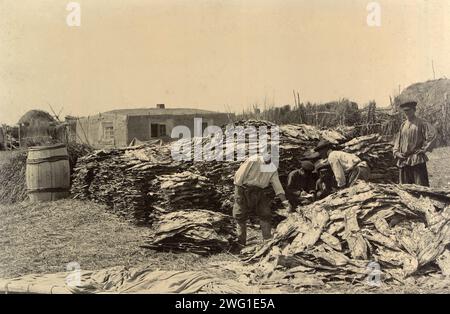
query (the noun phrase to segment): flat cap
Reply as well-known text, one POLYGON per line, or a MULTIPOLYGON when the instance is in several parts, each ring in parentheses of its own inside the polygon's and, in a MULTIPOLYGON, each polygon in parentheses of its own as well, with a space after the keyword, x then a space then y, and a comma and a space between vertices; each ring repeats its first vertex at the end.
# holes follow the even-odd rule
POLYGON ((301 168, 305 170, 306 171, 310 172, 314 170, 314 164, 312 162, 308 161, 302 161, 301 164, 301 168))
POLYGON ((410 101, 402 103, 398 106, 403 109, 406 108, 416 108, 417 104, 417 102, 413 101, 410 101))
POLYGON ((329 141, 325 140, 320 140, 318 144, 314 150, 316 151, 320 151, 319 150, 331 147, 331 143, 329 141))
POLYGON ((324 159, 317 161, 315 165, 314 173, 319 173, 319 172, 324 170, 327 171, 331 168, 330 167, 329 163, 327 159, 324 159))

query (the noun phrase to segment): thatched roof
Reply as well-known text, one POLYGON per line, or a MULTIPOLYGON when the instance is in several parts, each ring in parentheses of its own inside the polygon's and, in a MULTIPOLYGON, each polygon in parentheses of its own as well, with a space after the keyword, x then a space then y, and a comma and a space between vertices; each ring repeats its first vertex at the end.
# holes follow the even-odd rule
POLYGON ((49 122, 52 122, 56 120, 47 112, 40 110, 30 110, 21 117, 18 122, 20 124, 28 122, 29 123, 35 120, 41 120, 49 122))

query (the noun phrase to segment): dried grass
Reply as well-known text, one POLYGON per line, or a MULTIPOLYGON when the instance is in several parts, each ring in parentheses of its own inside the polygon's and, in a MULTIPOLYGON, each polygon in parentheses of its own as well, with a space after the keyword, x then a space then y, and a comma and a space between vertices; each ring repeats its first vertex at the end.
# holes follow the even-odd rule
MULTIPOLYGON (((23 149, 24 150, 4 151, 0 151, 0 204, 9 204, 23 201, 27 199, 26 184, 26 168, 27 150, 23 149)), ((76 164, 78 158, 92 151, 93 149, 84 144, 70 143, 67 146, 69 158, 70 170, 71 173, 76 164)))
POLYGON ((209 260, 225 260, 233 258, 227 254, 220 254, 207 259, 198 256, 194 254, 157 253, 151 250, 139 248, 152 231, 148 228, 135 226, 122 221, 119 217, 107 211, 106 207, 94 203, 67 199, 54 202, 37 203, 33 204, 25 202, 12 205, 0 205, 0 277, 7 278, 33 273, 48 273, 66 271, 66 265, 70 262, 78 262, 82 269, 90 270, 119 265, 132 266, 144 264, 152 266, 156 269, 173 270, 188 270, 202 269, 209 260))
POLYGON ((25 173, 26 167, 26 151, 0 151, 0 204, 6 204, 20 202, 27 198, 26 189, 25 173))

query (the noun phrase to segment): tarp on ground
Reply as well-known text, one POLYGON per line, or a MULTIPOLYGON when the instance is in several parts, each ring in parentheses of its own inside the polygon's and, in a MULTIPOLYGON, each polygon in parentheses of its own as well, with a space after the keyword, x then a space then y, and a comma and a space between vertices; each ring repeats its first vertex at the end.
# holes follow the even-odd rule
POLYGON ((153 270, 145 266, 128 269, 125 267, 119 266, 95 271, 81 271, 63 272, 51 274, 33 274, 11 279, 0 279, 0 292, 7 293, 29 293, 50 294, 101 293, 140 293, 147 294, 170 293, 181 293, 185 294, 200 293, 262 293, 257 288, 248 286, 233 280, 225 280, 204 271, 171 271, 153 270))

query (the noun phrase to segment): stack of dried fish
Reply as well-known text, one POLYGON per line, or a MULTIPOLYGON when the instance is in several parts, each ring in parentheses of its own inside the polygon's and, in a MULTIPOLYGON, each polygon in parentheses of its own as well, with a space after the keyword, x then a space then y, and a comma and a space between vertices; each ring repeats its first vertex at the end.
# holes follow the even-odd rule
POLYGON ((310 205, 297 209, 298 213, 291 214, 278 225, 273 240, 257 249, 248 260, 254 262, 261 261, 271 264, 280 265, 286 270, 296 268, 307 274, 313 274, 322 281, 348 280, 352 281, 365 280, 370 265, 378 265, 385 280, 394 280, 402 281, 409 276, 438 271, 440 265, 443 272, 450 264, 450 256, 447 248, 450 242, 450 192, 409 185, 386 185, 361 182, 352 187, 338 192, 310 205))
MULTIPOLYGON (((188 170, 205 176, 217 184, 220 195, 220 201, 225 212, 231 210, 232 201, 229 196, 233 194, 233 176, 242 161, 237 158, 239 149, 245 150, 247 157, 251 152, 258 153, 271 150, 272 139, 273 133, 277 126, 276 124, 262 120, 245 120, 238 121, 231 125, 223 126, 222 131, 223 137, 217 143, 223 143, 222 150, 224 161, 195 161, 188 170), (250 143, 248 133, 251 128, 258 132, 258 143, 250 143), (246 134, 243 142, 240 142, 236 133, 239 133, 239 129, 246 134), (265 128, 265 132, 259 133, 260 128, 265 128)), ((343 128, 339 131, 331 130, 321 130, 313 126, 302 124, 289 124, 278 127, 279 137, 279 173, 282 182, 287 182, 287 177, 289 172, 299 167, 301 161, 305 159, 305 155, 313 149, 321 139, 326 139, 335 144, 340 144, 346 141, 353 132, 354 128, 343 128)), ((191 141, 184 142, 182 145, 187 146, 192 145, 191 150, 187 151, 186 159, 195 157, 195 145, 200 145, 203 147, 215 147, 215 142, 216 138, 195 138, 191 141)), ((318 159, 317 154, 313 158, 318 159)))
POLYGON ((238 121, 231 125, 227 125, 222 128, 222 136, 217 137, 185 139, 174 144, 179 147, 181 154, 185 160, 205 160, 205 156, 195 159, 195 157, 205 151, 220 152, 222 159, 227 161, 223 168, 225 170, 234 167, 233 161, 240 161, 248 155, 259 153, 271 152, 272 147, 278 144, 279 150, 280 166, 279 171, 282 178, 286 177, 288 172, 298 167, 301 160, 305 159, 305 153, 312 150, 321 139, 326 139, 335 144, 341 144, 348 140, 353 133, 353 128, 343 128, 339 131, 333 130, 321 130, 313 126, 302 124, 291 124, 279 126, 271 122, 260 120, 248 120, 244 121, 238 121), (278 143, 274 136, 273 132, 278 132, 278 143), (249 135, 253 129, 253 137, 249 135), (184 151, 181 147, 188 148, 184 151), (251 137, 254 141, 250 141, 251 137), (242 155, 238 154, 242 151, 242 155))
MULTIPOLYGON (((75 173, 72 191, 76 197, 92 199, 109 205, 119 212, 127 216, 132 215, 134 220, 150 221, 149 212, 154 205, 176 209, 191 207, 219 210, 230 213, 232 205, 233 183, 233 176, 242 161, 237 158, 238 149, 242 148, 246 155, 271 150, 273 133, 277 129, 275 124, 265 121, 249 120, 235 122, 234 129, 227 125, 222 128, 223 138, 218 139, 213 136, 202 138, 185 139, 169 145, 148 144, 124 149, 102 150, 81 159, 75 173), (267 132, 258 133, 259 143, 252 143, 247 135, 241 143, 234 134, 240 126, 243 131, 253 128, 258 132, 263 126, 267 132), (225 160, 205 160, 205 156, 198 156, 209 149, 221 151, 225 160), (179 173, 186 170, 192 173, 183 182, 179 173), (206 207, 202 202, 207 198, 217 200, 206 207), (173 160, 174 147, 178 149, 180 159, 173 160), (192 176, 195 175, 207 178, 199 181, 192 176), (160 189, 162 181, 167 181, 166 188, 160 189), (160 174, 165 175, 175 175, 172 177, 156 177, 160 174), (199 200, 195 205, 187 205, 192 201, 199 200), (198 181, 205 184, 195 188, 198 181), (215 145, 223 142, 223 146, 215 145), (216 185, 213 189, 211 182, 216 185)), ((314 161, 318 159, 317 154, 309 154, 321 139, 327 139, 339 148, 353 133, 353 128, 343 128, 339 130, 321 130, 315 127, 302 124, 290 124, 279 127, 279 172, 281 181, 285 184, 289 172, 298 168, 302 160, 307 159, 314 161)), ((353 140, 344 145, 344 149, 356 153, 369 162, 376 176, 390 170, 393 165, 392 154, 378 135, 374 135, 353 140)), ((386 175, 382 178, 387 181, 390 177, 386 175)))
MULTIPOLYGON (((325 129, 321 130, 313 126, 302 124, 288 124, 279 127, 279 173, 281 181, 285 183, 289 172, 298 168, 302 160, 318 161, 319 157, 313 150, 320 140, 325 139, 331 142, 338 149, 357 154, 364 160, 368 161, 372 171, 372 182, 397 182, 398 174, 392 154, 392 145, 377 134, 360 137, 348 141, 355 133, 353 127, 343 127, 335 130, 325 129)), ((253 153, 260 152, 260 148, 270 151, 273 132, 277 126, 271 122, 258 120, 235 121, 234 125, 227 125, 222 128, 223 138, 218 142, 223 144, 222 150, 224 158, 229 157, 233 161, 195 161, 189 169, 194 172, 205 176, 217 184, 220 194, 220 200, 224 211, 230 211, 231 207, 230 196, 233 192, 233 176, 241 161, 237 161, 237 151, 241 148, 248 154, 253 147, 253 153), (234 132, 238 132, 239 126, 242 132, 252 129, 258 131, 262 126, 268 131, 263 134, 257 134, 260 141, 254 148, 250 142, 247 132, 244 142, 239 142, 234 132), (230 137, 234 140, 229 141, 230 137)), ((199 147, 214 146, 216 138, 194 138, 183 143, 186 147, 192 146, 185 157, 193 158, 195 154, 195 144, 199 147)))
POLYGON ((176 172, 179 165, 170 159, 170 151, 167 147, 161 146, 144 145, 122 149, 100 150, 79 159, 75 170, 71 192, 75 198, 87 199, 106 204, 114 211, 124 216, 129 220, 138 223, 149 223, 152 218, 152 197, 149 192, 160 188, 152 185, 156 176, 176 172))
POLYGON ((342 150, 358 155, 363 160, 367 161, 371 169, 371 182, 382 183, 398 183, 398 170, 396 166, 392 151, 393 147, 392 143, 386 140, 380 134, 371 134, 355 138, 343 144, 342 150))
POLYGON ((76 165, 78 158, 79 158, 93 152, 93 148, 90 146, 86 144, 77 143, 73 142, 69 142, 67 145, 68 154, 69 158, 70 172, 73 173, 73 171, 76 165))
POLYGON ((154 234, 145 247, 160 250, 179 250, 185 252, 191 252, 204 255, 227 250, 230 246, 234 237, 234 232, 231 217, 223 214, 206 210, 195 209, 197 210, 181 210, 162 215, 157 220, 154 225, 156 229, 154 234))
POLYGON ((157 200, 159 206, 167 210, 174 210, 194 208, 210 209, 215 211, 220 210, 220 205, 218 199, 218 194, 212 181, 205 177, 188 171, 178 173, 158 176, 153 182, 153 186, 158 187, 159 185, 159 189, 151 191, 148 194, 155 200, 157 200))

